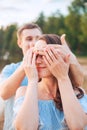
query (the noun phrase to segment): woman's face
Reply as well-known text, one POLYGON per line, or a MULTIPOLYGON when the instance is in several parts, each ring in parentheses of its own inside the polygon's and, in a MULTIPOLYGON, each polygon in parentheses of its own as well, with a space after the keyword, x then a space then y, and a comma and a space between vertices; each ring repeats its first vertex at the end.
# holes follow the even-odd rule
MULTIPOLYGON (((43 58, 43 56, 44 52, 41 56, 37 51, 38 55, 37 53, 36 64, 36 65, 38 73, 39 78, 45 78, 51 76, 52 76, 52 75, 47 67, 47 64, 46 66, 45 62, 43 58)), ((39 52, 43 50, 43 47, 44 49, 47 44, 44 40, 38 40, 35 44, 36 51, 37 50, 39 50, 39 52)))

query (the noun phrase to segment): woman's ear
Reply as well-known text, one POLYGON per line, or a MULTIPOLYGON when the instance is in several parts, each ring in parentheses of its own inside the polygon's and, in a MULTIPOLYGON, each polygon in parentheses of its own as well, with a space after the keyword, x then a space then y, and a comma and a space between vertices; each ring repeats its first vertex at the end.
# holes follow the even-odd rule
POLYGON ((22 48, 21 45, 21 40, 17 39, 17 43, 20 48, 22 48))

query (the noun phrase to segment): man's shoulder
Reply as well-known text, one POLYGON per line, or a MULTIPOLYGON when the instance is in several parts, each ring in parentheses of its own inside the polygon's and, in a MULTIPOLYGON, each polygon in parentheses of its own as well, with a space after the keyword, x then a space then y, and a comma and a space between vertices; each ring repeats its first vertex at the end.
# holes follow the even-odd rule
POLYGON ((7 72, 13 72, 14 71, 20 66, 21 62, 16 62, 18 63, 11 63, 7 65, 4 65, 6 66, 2 69, 2 73, 9 71, 7 72))
POLYGON ((4 68, 9 67, 16 67, 20 66, 21 62, 16 62, 18 63, 11 63, 5 66, 4 68))

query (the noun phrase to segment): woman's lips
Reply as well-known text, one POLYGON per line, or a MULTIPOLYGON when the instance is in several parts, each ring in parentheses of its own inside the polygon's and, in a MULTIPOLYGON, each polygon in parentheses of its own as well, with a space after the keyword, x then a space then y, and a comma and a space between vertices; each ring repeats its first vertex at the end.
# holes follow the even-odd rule
POLYGON ((37 70, 41 70, 47 68, 45 67, 37 67, 37 70))

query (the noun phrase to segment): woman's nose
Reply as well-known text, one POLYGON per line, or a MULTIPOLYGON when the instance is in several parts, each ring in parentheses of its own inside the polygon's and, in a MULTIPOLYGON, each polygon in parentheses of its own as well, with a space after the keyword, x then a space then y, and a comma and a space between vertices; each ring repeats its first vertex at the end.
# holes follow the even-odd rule
POLYGON ((37 56, 36 59, 36 64, 42 63, 41 62, 41 58, 42 60, 41 56, 37 56))

